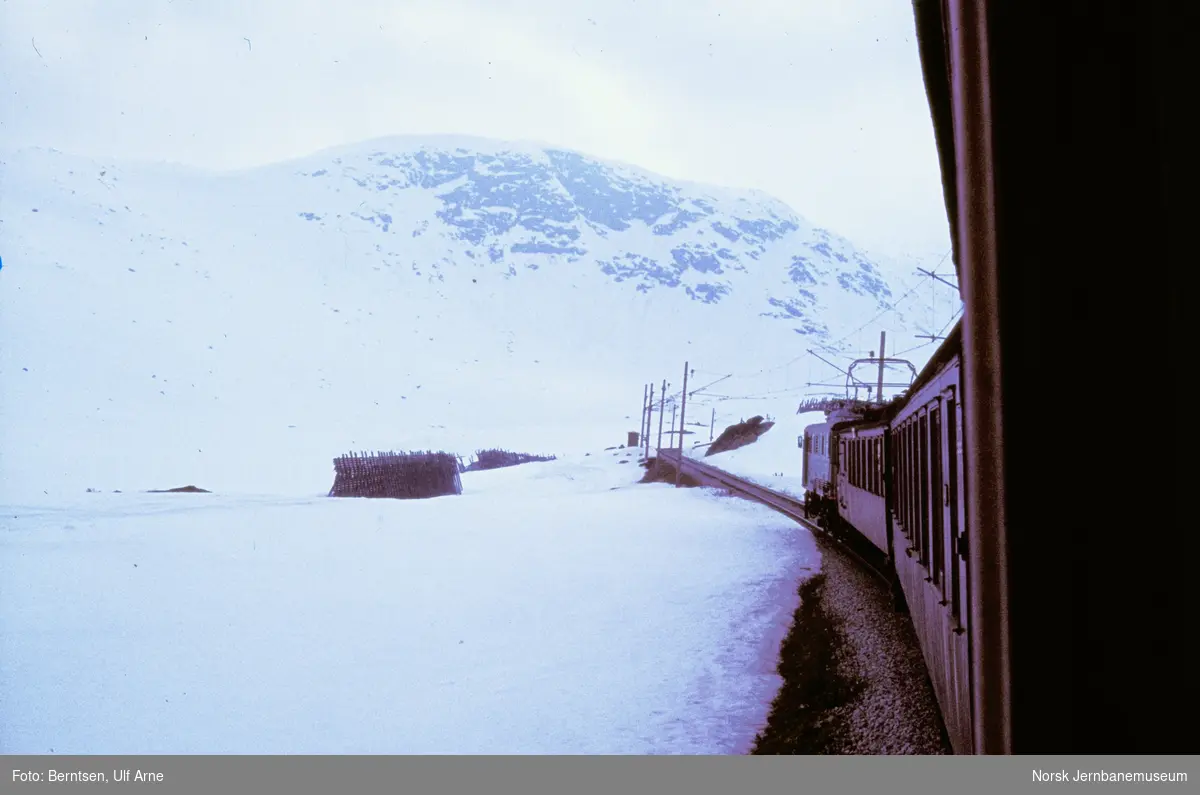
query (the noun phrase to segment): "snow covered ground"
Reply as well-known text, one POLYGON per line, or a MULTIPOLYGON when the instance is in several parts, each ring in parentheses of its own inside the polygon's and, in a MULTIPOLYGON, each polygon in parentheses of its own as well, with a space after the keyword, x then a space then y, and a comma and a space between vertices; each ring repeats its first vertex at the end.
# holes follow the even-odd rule
POLYGON ((712 754, 747 752, 780 684, 774 667, 796 603, 797 583, 820 568, 819 554, 808 532, 765 508, 703 490, 635 483, 643 472, 625 450, 464 475, 464 495, 423 501, 349 500, 184 494, 87 494, 8 507, 0 540, 0 753, 387 753, 712 754))
MULTIPOLYGON (((753 444, 705 457, 706 446, 689 448, 686 454, 729 473, 782 493, 804 498, 802 450, 798 445, 798 438, 802 438, 805 427, 824 422, 824 415, 820 412, 797 414, 787 411, 783 405, 784 413, 770 415, 776 424, 753 444)), ((766 404, 767 411, 773 406, 766 404)))

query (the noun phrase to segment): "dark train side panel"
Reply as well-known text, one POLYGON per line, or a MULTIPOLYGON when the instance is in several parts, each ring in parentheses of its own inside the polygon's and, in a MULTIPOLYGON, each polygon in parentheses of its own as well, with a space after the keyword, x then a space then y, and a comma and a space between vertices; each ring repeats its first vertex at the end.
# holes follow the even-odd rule
POLYGON ((962 479, 963 451, 960 362, 957 356, 943 355, 950 347, 950 341, 922 373, 918 385, 891 419, 889 434, 892 531, 897 575, 906 600, 951 742, 957 754, 973 754, 972 690, 968 623, 970 612, 966 554, 966 534, 962 479))

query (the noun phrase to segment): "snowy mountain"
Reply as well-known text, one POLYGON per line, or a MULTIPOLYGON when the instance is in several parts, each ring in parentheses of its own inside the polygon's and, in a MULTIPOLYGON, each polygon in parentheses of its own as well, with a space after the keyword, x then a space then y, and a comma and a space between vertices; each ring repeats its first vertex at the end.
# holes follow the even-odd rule
POLYGON ((615 442, 636 425, 642 383, 678 379, 684 360, 704 369, 771 367, 817 345, 851 346, 845 335, 892 305, 897 266, 875 260, 766 195, 684 183, 563 149, 474 139, 398 137, 329 150, 301 160, 233 173, 211 173, 174 166, 92 160, 49 150, 25 150, 4 156, 0 171, 0 488, 6 493, 175 486, 187 482, 218 489, 318 491, 329 487, 329 459, 348 448, 437 447, 465 451, 495 443, 540 453, 615 442))

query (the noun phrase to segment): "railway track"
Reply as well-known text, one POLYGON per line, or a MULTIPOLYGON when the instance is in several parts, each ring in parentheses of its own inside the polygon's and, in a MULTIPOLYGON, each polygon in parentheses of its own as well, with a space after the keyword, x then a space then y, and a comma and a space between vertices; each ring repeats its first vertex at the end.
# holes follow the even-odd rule
POLYGON ((831 542, 850 556, 866 571, 889 588, 893 585, 891 573, 879 552, 864 539, 844 536, 830 532, 807 516, 803 500, 754 483, 702 462, 681 455, 681 451, 672 449, 661 449, 656 452, 660 462, 704 485, 725 489, 744 498, 760 503, 785 515, 831 542))

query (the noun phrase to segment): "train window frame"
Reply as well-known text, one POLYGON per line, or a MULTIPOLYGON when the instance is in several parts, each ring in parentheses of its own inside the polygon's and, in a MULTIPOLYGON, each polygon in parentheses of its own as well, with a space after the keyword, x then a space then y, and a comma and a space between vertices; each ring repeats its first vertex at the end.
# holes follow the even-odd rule
POLYGON ((857 487, 861 487, 861 441, 856 438, 853 442, 853 452, 852 450, 854 485, 857 487))
POLYGON ((886 478, 885 473, 886 447, 886 438, 885 434, 881 433, 876 442, 877 446, 876 467, 879 492, 878 496, 886 499, 886 478))
POLYGON ((857 487, 861 485, 860 468, 860 443, 858 439, 852 440, 852 451, 851 449, 852 465, 851 469, 852 477, 852 483, 857 487))
POLYGON ((902 534, 907 535, 907 530, 903 521, 905 500, 904 489, 905 484, 903 472, 903 464, 904 446, 902 428, 896 425, 892 430, 893 448, 893 467, 894 510, 896 515, 896 524, 900 527, 902 534))
POLYGON ((944 491, 944 462, 943 415, 940 400, 929 409, 930 454, 929 461, 930 501, 930 528, 929 539, 930 547, 929 564, 930 576, 935 587, 939 589, 943 599, 945 595, 944 583, 945 551, 945 507, 943 503, 944 491))
POLYGON ((872 494, 876 494, 875 473, 875 464, 874 437, 867 440, 867 463, 868 469, 867 473, 868 483, 868 487, 872 494))
POLYGON ((862 452, 862 439, 856 439, 855 444, 855 473, 857 482, 856 484, 859 488, 863 488, 863 480, 862 473, 863 469, 862 452))
POLYGON ((866 484, 866 489, 875 495, 875 441, 867 438, 863 442, 863 464, 867 470, 863 474, 866 484))
POLYGON ((873 494, 877 494, 875 479, 875 441, 873 436, 867 440, 867 467, 868 489, 873 494))
POLYGON ((876 437, 873 444, 874 450, 873 471, 875 483, 875 492, 877 496, 884 496, 882 464, 883 460, 883 435, 876 437))
POLYGON ((900 531, 907 539, 908 535, 908 523, 905 519, 905 512, 908 502, 907 493, 908 481, 904 473, 904 457, 908 452, 904 439, 904 425, 898 425, 895 430, 895 461, 893 467, 896 497, 896 524, 900 524, 900 531))
POLYGON ((847 484, 851 484, 853 476, 853 441, 849 438, 840 438, 838 441, 838 453, 841 460, 840 462, 839 471, 844 478, 847 484))
POLYGON ((905 427, 905 433, 908 438, 908 457, 904 464, 908 469, 908 514, 905 519, 908 529, 908 539, 913 549, 917 550, 917 425, 910 421, 905 427))
POLYGON ((857 456, 857 472, 859 488, 864 488, 865 486, 863 474, 864 470, 863 443, 860 438, 857 442, 858 453, 857 456))
POLYGON ((961 476, 958 455, 958 449, 961 439, 958 423, 958 419, 960 410, 954 388, 950 387, 945 394, 947 447, 950 472, 947 485, 948 492, 950 526, 948 530, 949 539, 950 595, 951 616, 957 628, 961 629, 963 625, 962 605, 963 571, 964 561, 960 560, 959 547, 959 534, 961 530, 959 519, 959 512, 961 497, 961 476))
POLYGON ((918 418, 918 444, 919 448, 918 461, 919 498, 920 502, 918 557, 921 564, 927 568, 929 564, 930 524, 930 511, 929 430, 928 412, 923 408, 918 418))
POLYGON ((855 482, 855 443, 853 438, 847 439, 847 481, 852 487, 855 482))
POLYGON ((910 496, 910 475, 908 465, 910 451, 908 435, 908 425, 907 422, 901 427, 900 432, 904 442, 904 458, 899 462, 904 474, 904 490, 905 494, 904 503, 904 512, 902 518, 906 538, 908 538, 911 546, 911 524, 909 518, 910 496))

